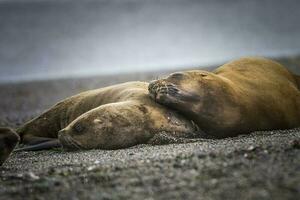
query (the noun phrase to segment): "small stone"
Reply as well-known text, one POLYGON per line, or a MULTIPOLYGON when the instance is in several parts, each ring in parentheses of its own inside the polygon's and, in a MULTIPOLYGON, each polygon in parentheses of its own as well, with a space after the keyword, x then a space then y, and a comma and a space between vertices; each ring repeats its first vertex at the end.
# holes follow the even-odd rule
POLYGON ((98 160, 94 161, 94 164, 99 164, 100 162, 101 161, 98 160))
POLYGON ((218 180, 216 179, 211 179, 210 181, 211 185, 216 185, 218 182, 218 180))
POLYGON ((31 180, 39 180, 40 178, 40 177, 36 175, 32 172, 27 172, 29 173, 25 173, 23 176, 23 178, 25 178, 31 180))
POLYGON ((252 145, 247 148, 248 151, 252 151, 256 149, 256 147, 252 145))
POLYGON ((86 168, 88 169, 86 170, 91 171, 93 170, 97 167, 95 166, 90 166, 86 168))
POLYGON ((186 160, 181 160, 180 163, 182 165, 184 165, 186 162, 186 160))

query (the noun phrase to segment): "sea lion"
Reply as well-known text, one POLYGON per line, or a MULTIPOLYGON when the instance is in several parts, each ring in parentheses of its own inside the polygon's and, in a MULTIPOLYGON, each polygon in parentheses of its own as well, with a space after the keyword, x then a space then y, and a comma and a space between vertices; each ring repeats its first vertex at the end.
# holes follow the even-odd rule
POLYGON ((58 103, 48 110, 39 116, 31 120, 16 130, 21 139, 21 143, 31 146, 24 149, 36 150, 57 147, 61 144, 65 149, 92 149, 96 148, 103 149, 113 149, 124 148, 143 143, 147 143, 156 135, 161 133, 168 134, 173 137, 193 137, 198 128, 194 123, 180 115, 175 111, 161 105, 152 100, 148 92, 148 83, 144 82, 129 82, 125 83, 88 91, 79 94, 68 98, 58 103))
POLYGON ((300 126, 300 77, 291 73, 284 67, 278 63, 264 58, 243 58, 228 63, 218 68, 212 72, 197 70, 174 73, 165 78, 153 81, 149 85, 149 91, 152 98, 157 102, 165 106, 178 111, 187 118, 193 121, 205 132, 208 137, 219 138, 234 136, 243 133, 249 133, 254 131, 295 128, 300 126))

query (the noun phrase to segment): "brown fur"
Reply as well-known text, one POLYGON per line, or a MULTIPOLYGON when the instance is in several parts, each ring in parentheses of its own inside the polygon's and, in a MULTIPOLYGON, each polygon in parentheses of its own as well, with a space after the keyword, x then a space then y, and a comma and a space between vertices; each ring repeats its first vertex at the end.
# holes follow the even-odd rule
POLYGON ((215 137, 227 137, 259 130, 286 129, 300 126, 300 104, 299 77, 291 73, 284 67, 278 63, 267 59, 259 58, 244 58, 226 64, 211 72, 197 70, 178 73, 171 74, 167 78, 151 82, 149 88, 151 95, 158 103, 180 111, 183 115, 192 120, 205 132, 210 136, 215 137))
MULTIPOLYGON (((58 138, 62 145, 67 149, 90 149, 94 148, 105 149, 113 149, 124 148, 143 143, 147 143, 154 135, 162 132, 166 132, 174 136, 180 136, 184 137, 192 135, 196 129, 193 123, 179 115, 173 111, 154 102, 148 95, 148 83, 142 82, 129 82, 126 83, 84 92, 66 99, 60 102, 41 115, 25 124, 17 130, 22 139, 22 142, 26 144, 36 144, 42 141, 32 142, 38 138, 58 138)), ((43 139, 42 142, 47 141, 43 139)))

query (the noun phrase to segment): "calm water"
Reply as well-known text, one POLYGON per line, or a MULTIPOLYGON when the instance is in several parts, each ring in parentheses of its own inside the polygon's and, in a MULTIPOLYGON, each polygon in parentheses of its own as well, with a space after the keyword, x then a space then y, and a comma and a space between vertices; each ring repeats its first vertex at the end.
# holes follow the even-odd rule
POLYGON ((138 0, 66 1, 50 1, 42 0, 28 1, 14 0, 6 1, 0 0, 0 82, 55 78, 59 77, 84 76, 98 74, 110 74, 137 71, 154 70, 187 66, 195 66, 219 63, 227 60, 245 55, 279 56, 300 54, 300 27, 299 23, 300 15, 300 0, 294 0, 201 0, 138 0))

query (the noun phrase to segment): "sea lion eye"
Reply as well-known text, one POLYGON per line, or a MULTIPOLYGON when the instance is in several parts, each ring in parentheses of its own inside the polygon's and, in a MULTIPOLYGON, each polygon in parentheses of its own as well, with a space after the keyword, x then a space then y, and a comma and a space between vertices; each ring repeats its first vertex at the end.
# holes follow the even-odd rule
POLYGON ((77 133, 81 133, 84 129, 84 125, 83 127, 80 123, 77 123, 73 126, 73 130, 77 133))

